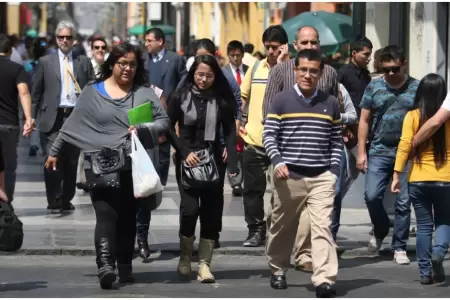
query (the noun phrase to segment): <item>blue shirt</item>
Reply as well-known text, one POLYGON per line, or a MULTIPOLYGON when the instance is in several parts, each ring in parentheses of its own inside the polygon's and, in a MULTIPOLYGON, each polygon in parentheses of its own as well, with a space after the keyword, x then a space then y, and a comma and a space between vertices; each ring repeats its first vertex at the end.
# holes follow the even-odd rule
POLYGON ((109 96, 105 88, 104 80, 100 82, 94 84, 94 88, 101 94, 106 97, 110 97, 109 96))
POLYGON ((394 89, 388 86, 383 78, 376 79, 369 83, 365 91, 360 104, 361 109, 373 110, 372 123, 370 132, 374 132, 374 134, 369 151, 369 155, 373 155, 386 156, 395 158, 402 131, 403 120, 407 112, 413 108, 414 100, 419 83, 419 81, 410 76, 405 84, 400 89, 394 89), (378 128, 374 128, 376 124, 378 128), (388 108, 386 106, 390 104, 388 108))

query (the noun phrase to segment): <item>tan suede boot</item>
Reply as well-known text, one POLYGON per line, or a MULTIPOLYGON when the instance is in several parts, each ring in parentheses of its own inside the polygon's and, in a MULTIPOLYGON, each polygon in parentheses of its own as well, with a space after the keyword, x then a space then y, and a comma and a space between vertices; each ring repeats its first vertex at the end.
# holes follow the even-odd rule
POLYGON ((215 278, 210 270, 210 266, 212 258, 214 248, 215 240, 210 240, 200 238, 198 253, 199 261, 199 267, 197 280, 203 283, 215 283, 215 278))
POLYGON ((191 259, 193 248, 194 236, 188 238, 183 236, 180 236, 180 258, 179 263, 177 269, 179 274, 183 276, 189 276, 191 272, 191 259))

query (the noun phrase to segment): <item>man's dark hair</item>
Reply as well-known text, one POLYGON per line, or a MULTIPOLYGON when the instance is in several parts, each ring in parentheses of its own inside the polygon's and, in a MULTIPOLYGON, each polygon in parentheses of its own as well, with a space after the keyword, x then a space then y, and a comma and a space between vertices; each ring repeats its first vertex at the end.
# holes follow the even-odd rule
POLYGON ((163 31, 159 28, 157 26, 146 31, 145 35, 153 34, 156 40, 158 40, 158 41, 162 39, 163 45, 165 42, 165 35, 163 31))
POLYGON ((380 59, 381 64, 382 62, 399 61, 400 63, 404 63, 406 59, 404 52, 404 51, 401 47, 394 45, 390 45, 385 47, 381 50, 380 59))
POLYGON ((253 54, 254 50, 254 45, 250 43, 246 43, 244 46, 244 52, 251 54, 253 54))
POLYGON ((100 37, 96 37, 92 39, 91 45, 91 49, 94 49, 94 44, 96 41, 100 41, 104 43, 107 48, 108 43, 107 45, 107 43, 105 39, 106 38, 100 37))
POLYGON ((288 36, 286 32, 282 26, 280 25, 272 25, 274 26, 269 26, 264 32, 262 36, 262 41, 263 43, 270 42, 277 42, 281 44, 281 45, 289 43, 288 42, 288 36))
POLYGON ((295 59, 295 66, 298 67, 300 63, 300 59, 305 59, 309 61, 315 61, 320 62, 320 68, 322 71, 324 67, 324 63, 323 58, 321 52, 318 51, 314 49, 305 49, 298 52, 295 59))
POLYGON ((364 37, 361 37, 351 42, 350 47, 350 53, 352 53, 354 51, 358 52, 363 51, 365 47, 371 50, 373 49, 373 46, 371 42, 368 38, 364 37))
POLYGON ((243 55, 244 51, 244 47, 243 45, 240 41, 234 40, 232 41, 230 41, 227 46, 227 53, 234 50, 240 50, 242 53, 243 55))
POLYGON ((12 43, 10 37, 4 34, 0 34, 0 53, 9 53, 12 49, 12 43))
POLYGON ((210 53, 211 55, 215 55, 216 51, 216 47, 213 41, 209 39, 205 38, 204 38, 196 41, 194 45, 194 55, 196 54, 199 49, 204 49, 210 53))

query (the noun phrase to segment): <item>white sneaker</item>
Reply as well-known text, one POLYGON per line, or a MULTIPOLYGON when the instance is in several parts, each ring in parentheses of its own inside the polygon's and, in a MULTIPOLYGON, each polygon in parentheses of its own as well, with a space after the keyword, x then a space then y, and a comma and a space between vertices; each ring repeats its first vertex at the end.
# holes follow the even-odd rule
POLYGON ((378 239, 374 237, 373 235, 368 244, 368 252, 371 253, 375 253, 379 251, 382 245, 383 239, 378 239))
POLYGON ((407 255, 406 251, 402 250, 395 250, 394 255, 394 259, 393 257, 394 262, 400 265, 409 265, 410 263, 410 261, 407 255))

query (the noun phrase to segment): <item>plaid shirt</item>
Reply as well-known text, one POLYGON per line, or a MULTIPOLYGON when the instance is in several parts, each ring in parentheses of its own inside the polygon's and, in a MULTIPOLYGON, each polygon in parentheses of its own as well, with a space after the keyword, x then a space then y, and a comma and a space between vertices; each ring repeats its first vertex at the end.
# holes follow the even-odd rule
MULTIPOLYGON (((269 75, 263 102, 263 119, 266 118, 268 109, 271 102, 277 93, 290 89, 296 84, 296 80, 294 68, 295 64, 294 59, 276 65, 271 71, 269 75)), ((337 73, 335 69, 329 65, 325 65, 324 68, 323 73, 318 83, 317 88, 338 98, 339 87, 337 77, 337 73)))

